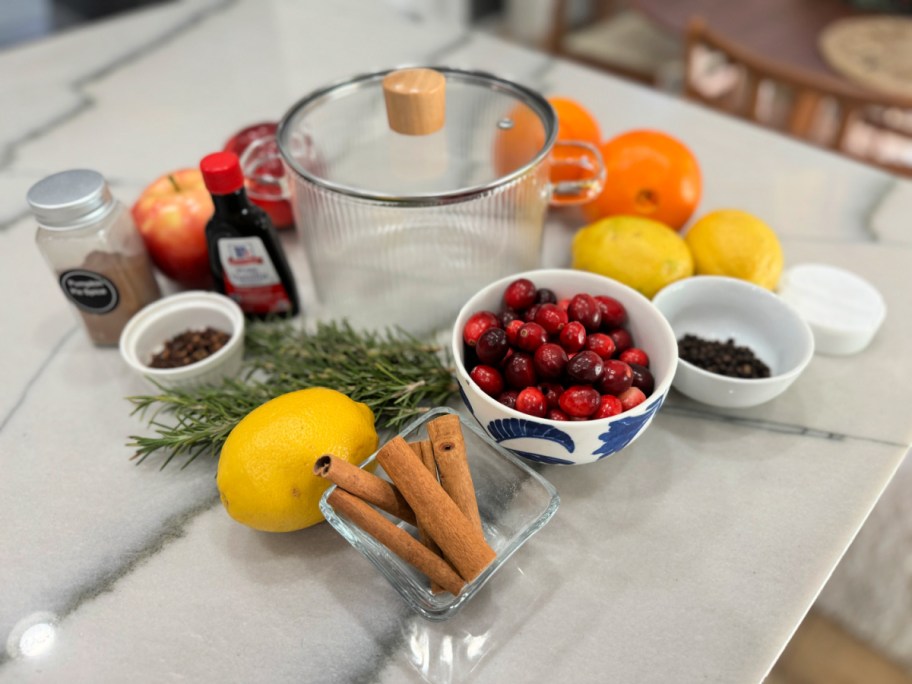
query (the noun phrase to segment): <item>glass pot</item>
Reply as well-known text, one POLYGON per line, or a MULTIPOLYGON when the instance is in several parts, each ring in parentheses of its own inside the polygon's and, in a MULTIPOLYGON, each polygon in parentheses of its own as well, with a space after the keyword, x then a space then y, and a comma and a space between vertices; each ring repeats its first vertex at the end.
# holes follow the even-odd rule
POLYGON ((348 318, 356 327, 379 328, 398 326, 419 335, 449 326, 465 300, 483 285, 512 273, 536 268, 540 263, 544 218, 550 205, 585 203, 601 193, 605 169, 597 149, 585 142, 556 142, 557 118, 547 99, 530 89, 485 73, 444 68, 376 72, 315 91, 293 106, 281 121, 276 138, 284 162, 295 222, 302 237, 323 317, 348 318), (550 173, 554 164, 562 166, 558 175, 550 173))

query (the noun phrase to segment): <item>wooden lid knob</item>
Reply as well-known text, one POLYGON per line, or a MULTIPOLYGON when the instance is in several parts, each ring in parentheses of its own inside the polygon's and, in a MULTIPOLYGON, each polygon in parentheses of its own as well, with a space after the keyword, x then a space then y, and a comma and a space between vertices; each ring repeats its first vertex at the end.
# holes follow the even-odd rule
POLYGON ((383 86, 389 125, 392 130, 405 135, 426 135, 436 132, 444 126, 445 118, 445 77, 439 72, 431 69, 418 68, 400 70, 389 73, 383 80, 383 86))

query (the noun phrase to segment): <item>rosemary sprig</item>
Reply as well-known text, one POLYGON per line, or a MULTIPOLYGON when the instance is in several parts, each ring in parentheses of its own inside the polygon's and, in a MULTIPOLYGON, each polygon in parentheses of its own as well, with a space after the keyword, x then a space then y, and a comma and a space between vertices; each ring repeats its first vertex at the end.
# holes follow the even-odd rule
POLYGON ((187 455, 185 466, 202 453, 217 454, 233 427, 249 412, 266 401, 287 392, 316 386, 333 388, 371 407, 379 428, 398 429, 407 421, 434 406, 446 403, 457 390, 450 371, 443 363, 440 348, 398 330, 379 332, 356 331, 346 322, 319 323, 310 333, 289 323, 260 323, 247 326, 245 364, 240 379, 227 379, 216 385, 173 389, 161 387, 157 394, 128 397, 133 406, 132 413, 146 417, 154 435, 131 435, 129 445, 137 450, 133 457, 141 462, 155 452, 165 452, 162 469, 176 456, 187 455), (159 420, 166 415, 172 418, 167 421, 159 420))

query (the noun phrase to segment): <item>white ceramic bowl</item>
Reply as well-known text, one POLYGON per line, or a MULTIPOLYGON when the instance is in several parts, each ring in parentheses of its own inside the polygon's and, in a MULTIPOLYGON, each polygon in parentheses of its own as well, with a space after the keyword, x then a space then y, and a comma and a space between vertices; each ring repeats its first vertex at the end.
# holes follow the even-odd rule
POLYGON ((591 463, 618 452, 636 439, 647 427, 669 391, 677 362, 677 346, 673 331, 665 319, 646 297, 617 281, 592 273, 568 269, 546 269, 515 274, 487 285, 467 301, 459 313, 453 329, 451 347, 463 401, 481 426, 495 441, 527 460, 549 464, 572 465, 591 463), (534 417, 509 408, 483 392, 471 378, 464 364, 462 331, 469 317, 479 310, 501 311, 505 287, 517 278, 529 278, 537 287, 553 289, 559 299, 581 293, 612 296, 626 307, 629 319, 627 325, 636 345, 647 353, 655 382, 654 391, 642 404, 616 416, 591 421, 555 421, 534 417))
POLYGON ((140 375, 165 387, 189 386, 216 382, 224 377, 236 375, 240 369, 243 357, 245 320, 240 307, 228 297, 213 292, 188 291, 163 298, 143 308, 132 317, 121 334, 119 348, 124 361, 140 375), (203 329, 210 326, 228 333, 230 338, 226 345, 205 359, 183 367, 168 369, 151 368, 147 363, 161 349, 166 341, 188 330, 203 329))
POLYGON ((752 379, 734 378, 706 371, 684 360, 679 361, 673 384, 676 389, 694 400, 718 407, 743 408, 762 404, 780 395, 797 379, 809 362, 814 352, 814 338, 809 326, 793 307, 771 291, 739 279, 717 276, 696 276, 675 282, 661 290, 652 301, 668 320, 678 340, 686 334, 722 341, 733 338, 736 345, 749 347, 757 357, 770 367, 771 377, 752 379))

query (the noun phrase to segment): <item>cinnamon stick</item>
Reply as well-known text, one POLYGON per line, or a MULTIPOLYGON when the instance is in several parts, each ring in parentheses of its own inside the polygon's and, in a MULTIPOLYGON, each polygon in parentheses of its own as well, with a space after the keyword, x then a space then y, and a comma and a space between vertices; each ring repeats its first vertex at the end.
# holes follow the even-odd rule
POLYGON ((337 487, 330 494, 327 500, 333 508, 380 542, 398 556, 415 567, 431 579, 455 595, 459 594, 465 582, 447 562, 429 550, 407 532, 393 523, 361 499, 337 487))
MULTIPOLYGON (((424 441, 408 443, 410 447, 421 460, 430 473, 436 477, 437 473, 437 467, 435 462, 431 445, 429 439, 424 441)), ((418 538, 427 548, 437 554, 441 554, 439 547, 430 536, 422 525, 418 525, 418 538)), ((431 591, 435 594, 439 593, 442 589, 438 583, 431 581, 431 591)))
POLYGON ((414 513, 405 499, 394 485, 379 477, 342 459, 327 454, 317 459, 314 465, 314 474, 327 479, 338 487, 389 513, 397 518, 413 525, 417 522, 414 513))
POLYGON ((481 530, 466 517, 436 479, 424 466, 419 458, 401 437, 397 435, 377 453, 377 459, 414 511, 418 522, 439 546, 447 559, 463 579, 470 581, 477 577, 494 558, 496 554, 487 543, 481 530))
POLYGON ((439 474, 440 483, 466 517, 481 531, 482 526, 474 487, 466 455, 466 450, 459 417, 451 414, 438 417, 427 424, 427 430, 433 450, 433 454, 439 474))

